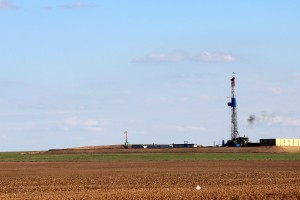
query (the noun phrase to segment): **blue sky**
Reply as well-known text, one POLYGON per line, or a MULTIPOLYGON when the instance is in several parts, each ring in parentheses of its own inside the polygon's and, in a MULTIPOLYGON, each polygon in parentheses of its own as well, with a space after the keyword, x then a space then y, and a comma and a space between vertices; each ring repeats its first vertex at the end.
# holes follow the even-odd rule
POLYGON ((230 109, 227 104, 230 93, 230 80, 233 70, 236 74, 238 110, 238 126, 240 135, 246 135, 254 142, 261 138, 300 138, 300 109, 298 105, 300 101, 300 66, 299 62, 300 50, 299 0, 281 1, 277 0, 255 1, 222 0, 200 1, 163 0, 139 1, 46 0, 42 1, 0 0, 0 151, 37 150, 82 146, 120 144, 124 143, 124 130, 129 132, 129 143, 181 143, 185 141, 205 145, 217 144, 223 139, 230 139, 230 109), (251 114, 256 116, 254 123, 250 126, 248 119, 251 114))

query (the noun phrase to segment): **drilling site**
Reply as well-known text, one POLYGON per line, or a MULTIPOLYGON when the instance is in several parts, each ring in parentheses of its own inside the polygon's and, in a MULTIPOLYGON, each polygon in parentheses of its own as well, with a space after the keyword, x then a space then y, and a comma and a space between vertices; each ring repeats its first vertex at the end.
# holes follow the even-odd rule
MULTIPOLYGON (((120 153, 129 152, 133 153, 144 152, 152 153, 159 152, 190 153, 225 153, 229 152, 236 153, 296 153, 300 152, 300 139, 274 138, 266 139, 262 139, 258 142, 253 142, 246 136, 240 136, 238 129, 238 116, 237 109, 236 86, 236 79, 234 75, 230 80, 231 86, 231 101, 227 104, 231 109, 231 120, 230 122, 231 126, 230 139, 226 141, 222 140, 222 145, 206 146, 202 146, 201 144, 189 143, 187 140, 182 143, 158 144, 154 143, 138 144, 131 144, 129 141, 129 135, 128 131, 124 131, 125 141, 123 145, 92 146, 77 147, 73 148, 61 149, 50 149, 47 153, 51 154, 78 153, 120 153)), ((254 116, 250 116, 249 121, 254 120, 254 116)))
MULTIPOLYGON (((236 94, 236 80, 235 76, 230 79, 231 85, 231 101, 227 103, 231 110, 231 129, 230 140, 222 140, 222 145, 216 145, 219 147, 264 147, 268 146, 273 147, 297 147, 293 149, 300 147, 300 139, 282 138, 276 138, 262 139, 258 142, 251 142, 247 136, 242 136, 239 134, 238 127, 237 101, 236 94)), ((201 145, 192 143, 188 143, 188 141, 184 141, 184 143, 180 144, 157 144, 153 143, 145 144, 133 144, 129 145, 128 138, 128 133, 129 132, 125 131, 125 139, 124 148, 142 148, 146 149, 152 148, 150 149, 165 148, 163 149, 172 148, 191 148, 204 147, 201 145)), ((253 122, 256 116, 251 115, 247 121, 253 122)), ((235 148, 231 148, 230 151, 236 152, 235 148)), ((233 76, 235 74, 233 71, 233 76)))

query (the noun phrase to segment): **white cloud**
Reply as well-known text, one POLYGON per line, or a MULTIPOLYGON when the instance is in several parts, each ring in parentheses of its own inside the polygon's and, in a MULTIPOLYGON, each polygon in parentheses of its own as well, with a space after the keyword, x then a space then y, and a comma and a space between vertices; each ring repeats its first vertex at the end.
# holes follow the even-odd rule
POLYGON ((84 8, 95 7, 95 5, 93 4, 88 4, 86 3, 82 0, 77 0, 76 2, 62 5, 61 7, 64 9, 80 9, 84 8))
POLYGON ((270 125, 274 125, 276 124, 286 126, 300 126, 300 121, 299 119, 295 119, 289 116, 283 115, 279 115, 272 113, 274 114, 269 114, 265 112, 262 112, 260 117, 259 115, 258 120, 260 121, 266 123, 270 125))
POLYGON ((97 120, 83 120, 77 117, 71 117, 63 120, 64 126, 64 128, 62 128, 66 131, 69 131, 73 129, 85 130, 95 132, 100 132, 104 130, 106 129, 104 128, 110 125, 110 123, 104 120, 103 121, 97 120))
POLYGON ((8 0, 0 0, 0 10, 9 10, 17 8, 17 6, 15 4, 8 0))
POLYGON ((133 58, 132 61, 134 63, 167 63, 165 62, 172 63, 177 63, 187 61, 194 61, 199 62, 197 61, 204 62, 233 62, 236 60, 235 56, 229 53, 213 52, 204 52, 197 54, 190 54, 186 52, 182 51, 178 52, 168 53, 154 53, 146 55, 147 56, 133 58))
POLYGON ((194 58, 197 60, 198 60, 206 62, 232 62, 236 60, 236 59, 233 55, 228 53, 214 52, 203 52, 201 53, 194 58))
POLYGON ((94 120, 87 120, 83 122, 84 129, 89 130, 87 131, 98 132, 102 132, 102 131, 106 129, 104 128, 110 125, 110 123, 106 121, 94 120))
POLYGON ((207 131, 207 129, 202 127, 196 126, 176 126, 175 129, 176 131, 181 132, 198 132, 207 131))

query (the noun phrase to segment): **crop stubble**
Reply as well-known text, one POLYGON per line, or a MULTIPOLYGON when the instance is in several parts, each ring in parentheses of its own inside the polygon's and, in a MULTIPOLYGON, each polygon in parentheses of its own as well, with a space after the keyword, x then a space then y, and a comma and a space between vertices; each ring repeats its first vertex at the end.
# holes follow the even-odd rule
POLYGON ((277 161, 271 160, 269 161, 124 161, 96 162, 32 163, 6 163, 0 163, 0 198, 3 199, 300 199, 300 161, 277 161), (197 185, 201 186, 201 190, 196 190, 197 185))

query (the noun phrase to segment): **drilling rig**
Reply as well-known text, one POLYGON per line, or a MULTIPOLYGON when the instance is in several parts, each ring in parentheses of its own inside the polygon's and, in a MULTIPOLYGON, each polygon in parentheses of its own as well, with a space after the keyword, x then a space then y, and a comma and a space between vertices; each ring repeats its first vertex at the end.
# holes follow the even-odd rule
MULTIPOLYGON (((228 102, 228 106, 231 107, 231 139, 226 142, 225 146, 237 146, 235 147, 243 146, 247 146, 247 144, 249 140, 249 138, 244 136, 245 137, 240 137, 238 132, 237 119, 237 105, 235 87, 235 76, 234 76, 230 79, 231 83, 231 102, 228 102)), ((233 74, 235 74, 234 72, 233 74)))
POLYGON ((125 136, 125 142, 124 147, 127 148, 128 148, 128 132, 126 131, 124 132, 125 136))

